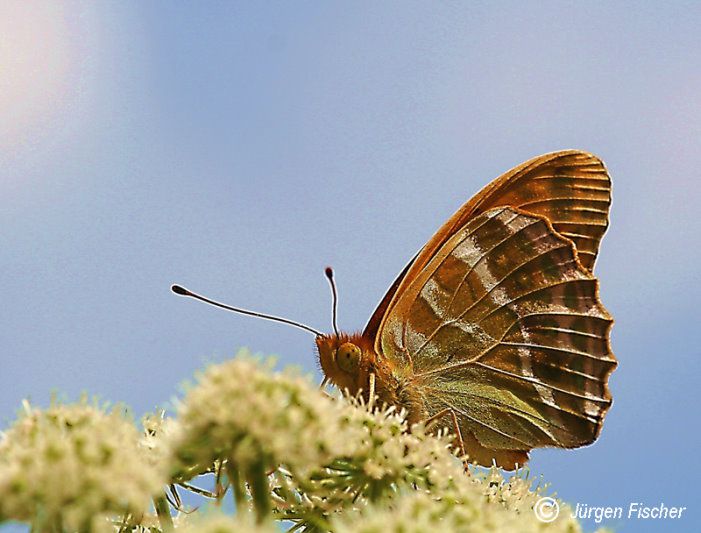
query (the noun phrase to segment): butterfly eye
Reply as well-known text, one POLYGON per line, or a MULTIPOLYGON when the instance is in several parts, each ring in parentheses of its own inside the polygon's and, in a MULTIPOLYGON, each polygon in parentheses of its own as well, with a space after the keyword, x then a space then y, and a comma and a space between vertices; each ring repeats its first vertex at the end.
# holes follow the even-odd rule
POLYGON ((336 359, 338 367, 346 373, 351 373, 358 369, 361 356, 361 351, 359 347, 352 343, 347 342, 341 345, 336 352, 336 359))

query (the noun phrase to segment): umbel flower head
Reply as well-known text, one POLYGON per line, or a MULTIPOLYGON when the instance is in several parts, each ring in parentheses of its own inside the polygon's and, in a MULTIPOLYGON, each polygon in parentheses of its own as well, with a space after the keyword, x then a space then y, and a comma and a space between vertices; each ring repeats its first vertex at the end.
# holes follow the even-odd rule
POLYGON ((316 515, 323 522, 328 513, 336 512, 349 505, 359 506, 383 497, 401 484, 430 487, 462 475, 458 462, 450 452, 450 437, 427 437, 420 426, 409 433, 404 414, 392 409, 370 409, 360 401, 332 399, 319 391, 308 380, 289 370, 273 375, 271 362, 262 362, 243 352, 233 360, 208 367, 198 378, 198 383, 189 389, 178 410, 178 424, 172 435, 171 444, 175 480, 186 480, 210 469, 213 463, 223 464, 240 502, 248 487, 258 512, 263 515, 269 512, 272 482, 277 513, 293 520, 316 515), (277 471, 273 480, 268 475, 277 471))
POLYGON ((342 406, 311 386, 309 380, 290 370, 274 374, 270 373, 272 361, 262 362, 243 351, 233 360, 208 367, 198 378, 198 383, 188 391, 178 410, 179 423, 171 438, 172 480, 184 481, 209 470, 216 462, 218 473, 225 470, 239 508, 248 507, 248 493, 259 518, 267 516, 271 508, 269 473, 283 465, 290 471, 302 477, 309 471, 327 463, 344 452, 350 443, 339 434, 335 421, 339 420, 342 406))
POLYGON ((250 515, 240 514, 233 516, 227 515, 218 510, 208 508, 191 515, 179 515, 176 521, 176 532, 181 533, 278 533, 282 530, 275 527, 273 521, 267 521, 263 523, 254 523, 250 515))
POLYGON ((392 407, 372 408, 355 399, 351 399, 344 404, 340 418, 334 422, 338 437, 350 444, 342 452, 320 468, 309 471, 307 476, 293 476, 281 470, 275 474, 275 494, 276 512, 280 518, 290 520, 303 531, 326 531, 330 529, 330 518, 339 513, 352 512, 372 503, 387 502, 403 491, 416 489, 440 491, 452 487, 456 478, 464 477, 461 463, 452 453, 449 435, 429 436, 419 424, 409 430, 405 415, 392 407))
MULTIPOLYGON (((451 435, 430 435, 421 424, 409 428, 404 414, 391 407, 371 408, 358 399, 326 397, 306 379, 291 371, 272 373, 272 365, 244 353, 232 360, 208 367, 186 394, 178 408, 178 421, 165 438, 169 445, 173 482, 184 481, 214 468, 220 487, 232 486, 238 513, 245 515, 252 504, 261 525, 272 517, 293 522, 294 531, 316 532, 321 531, 474 531, 493 530, 538 531, 542 529, 576 532, 580 529, 569 513, 551 524, 539 522, 532 511, 539 494, 530 490, 530 483, 518 477, 506 482, 496 470, 488 476, 466 475, 460 460, 454 454, 451 435)), ((227 519, 214 517, 209 524, 218 531, 226 531, 227 519)), ((217 499, 224 495, 217 489, 217 499)))
POLYGON ((561 509, 560 515, 553 521, 548 523, 539 520, 533 510, 534 505, 542 495, 539 490, 532 491, 530 482, 518 474, 506 481, 498 471, 494 470, 487 476, 464 477, 455 480, 451 487, 432 491, 403 491, 396 498, 381 505, 372 504, 358 511, 337 515, 333 518, 331 529, 336 533, 383 533, 387 532, 420 533, 428 531, 455 532, 516 531, 525 533, 546 531, 566 533, 580 533, 582 528, 563 503, 559 502, 561 509))
POLYGON ((332 466, 336 471, 341 471, 346 478, 357 473, 360 485, 368 487, 368 496, 371 500, 379 497, 383 487, 394 488, 403 484, 428 488, 450 486, 454 478, 463 476, 459 462, 452 452, 452 436, 444 433, 437 435, 427 434, 423 425, 417 424, 410 429, 404 412, 397 411, 394 407, 370 408, 357 399, 351 399, 345 409, 341 421, 342 430, 355 438, 345 457, 337 459, 332 466), (351 467, 344 472, 343 463, 351 467))
POLYGON ((451 451, 452 436, 444 434, 436 436, 427 434, 422 425, 415 425, 410 431, 404 414, 393 407, 373 408, 354 398, 346 398, 338 419, 333 422, 337 432, 337 437, 348 444, 329 462, 324 464, 323 468, 312 470, 306 478, 297 475, 297 485, 310 497, 322 498, 327 504, 340 499, 350 499, 357 503, 360 497, 373 501, 380 499, 403 485, 430 488, 440 486, 449 486, 454 477, 463 475, 459 462, 451 451))
POLYGON ((168 462, 170 458, 169 440, 171 436, 176 430, 178 423, 178 419, 165 416, 165 411, 161 409, 155 412, 145 414, 141 419, 141 424, 144 430, 139 443, 142 450, 151 464, 157 468, 167 474, 168 462))
POLYGON ((100 530, 109 527, 108 518, 138 517, 149 508, 152 496, 160 489, 163 480, 156 469, 139 449, 139 434, 133 423, 117 408, 110 412, 83 399, 79 403, 72 405, 55 404, 44 410, 34 408, 25 402, 24 413, 0 439, 0 521, 7 519, 30 522, 35 530, 100 530))
POLYGON ((294 471, 304 470, 322 464, 341 453, 340 448, 345 448, 348 444, 338 437, 333 421, 339 418, 342 407, 310 386, 309 380, 289 370, 271 375, 273 361, 262 362, 244 351, 232 360, 209 367, 199 375, 197 385, 189 389, 178 410, 179 425, 173 433, 171 443, 176 469, 175 478, 188 479, 206 470, 216 461, 227 461, 243 472, 272 470, 281 464, 294 471))

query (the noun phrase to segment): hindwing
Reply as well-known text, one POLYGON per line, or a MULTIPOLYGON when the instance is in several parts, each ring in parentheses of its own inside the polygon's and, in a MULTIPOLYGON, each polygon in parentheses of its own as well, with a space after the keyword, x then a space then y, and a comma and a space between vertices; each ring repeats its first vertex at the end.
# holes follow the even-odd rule
POLYGON ((528 450, 538 446, 576 447, 591 443, 597 436, 611 400, 607 381, 616 364, 608 340, 612 319, 598 299, 598 282, 580 261, 573 241, 560 235, 547 218, 511 206, 486 210, 452 232, 427 263, 399 292, 378 334, 379 353, 401 368, 412 368, 412 386, 422 400, 427 418, 449 407, 456 413, 469 455, 482 464, 490 464, 493 458, 506 469, 525 461, 528 450))

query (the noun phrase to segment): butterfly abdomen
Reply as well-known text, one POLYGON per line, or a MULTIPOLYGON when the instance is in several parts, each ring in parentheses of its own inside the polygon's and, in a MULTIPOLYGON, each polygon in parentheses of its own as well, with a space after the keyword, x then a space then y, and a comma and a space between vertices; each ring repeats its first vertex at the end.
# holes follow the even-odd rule
POLYGON ((394 405, 401 409, 405 409, 407 413, 407 420, 410 426, 428 418, 424 401, 415 385, 406 378, 397 377, 397 385, 395 393, 395 401, 394 405))

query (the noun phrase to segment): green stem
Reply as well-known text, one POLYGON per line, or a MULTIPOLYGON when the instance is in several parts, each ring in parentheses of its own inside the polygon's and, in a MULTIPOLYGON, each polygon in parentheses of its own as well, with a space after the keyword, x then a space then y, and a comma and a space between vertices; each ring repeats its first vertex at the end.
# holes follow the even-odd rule
POLYGON ((185 482, 178 483, 178 485, 187 490, 194 493, 205 497, 210 499, 214 499, 217 497, 215 493, 190 484, 185 482))
POLYGON ((216 472, 215 479, 215 495, 216 499, 215 506, 220 507, 223 498, 226 492, 226 488, 222 484, 222 474, 224 467, 224 461, 217 461, 215 472, 216 472))
POLYGON ((164 533, 173 531, 174 528, 169 506, 165 496, 162 495, 153 499, 155 509, 158 517, 161 528, 164 533))
POLYGON ((253 464, 250 470, 250 481, 251 491, 254 507, 256 511, 257 520, 260 524, 267 518, 270 512, 270 487, 265 467, 265 465, 261 462, 253 464))
POLYGON ((241 479, 240 473, 231 460, 226 460, 226 467, 227 475, 231 484, 237 513, 241 513, 245 511, 247 504, 245 494, 245 488, 241 479))

